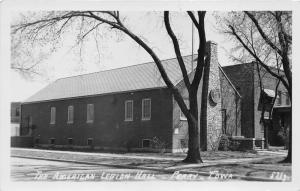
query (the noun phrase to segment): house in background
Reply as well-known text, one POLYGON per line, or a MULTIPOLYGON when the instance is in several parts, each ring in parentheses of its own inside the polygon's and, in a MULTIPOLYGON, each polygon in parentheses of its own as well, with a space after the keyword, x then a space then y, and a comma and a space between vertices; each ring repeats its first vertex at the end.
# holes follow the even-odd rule
POLYGON ((20 136, 20 130, 21 108, 21 102, 11 102, 11 136, 20 136))
MULTIPOLYGON (((151 62, 142 64, 82 75, 59 79, 32 96, 22 103, 21 131, 22 135, 32 134, 36 146, 54 145, 60 148, 66 147, 117 150, 158 150, 162 148, 169 152, 181 152, 187 148, 187 122, 173 96, 166 86, 155 64, 151 62)), ((232 83, 220 66, 217 59, 217 44, 208 41, 207 46, 208 57, 210 55, 210 63, 205 67, 209 75, 202 75, 209 79, 209 98, 207 102, 207 129, 201 128, 199 119, 201 147, 204 150, 211 150, 216 148, 221 134, 226 126, 227 131, 234 135, 240 136, 242 131, 240 120, 240 101, 241 97, 232 83)), ((188 105, 188 92, 183 82, 182 75, 176 58, 163 60, 162 63, 169 77, 179 90, 188 105)), ((192 56, 183 57, 189 76, 193 76, 192 63, 192 56)), ((199 112, 200 110, 203 78, 199 87, 198 96, 199 112)))

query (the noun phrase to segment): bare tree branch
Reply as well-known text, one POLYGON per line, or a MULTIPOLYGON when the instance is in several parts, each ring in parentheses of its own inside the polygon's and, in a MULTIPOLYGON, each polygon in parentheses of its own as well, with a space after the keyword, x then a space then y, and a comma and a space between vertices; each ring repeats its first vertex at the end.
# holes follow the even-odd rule
POLYGON ((184 61, 183 61, 179 45, 178 41, 170 25, 169 14, 168 10, 167 12, 166 10, 164 13, 164 21, 166 29, 168 34, 172 40, 174 48, 179 65, 180 66, 184 81, 185 84, 189 92, 190 88, 190 84, 191 86, 189 79, 185 65, 184 61))
POLYGON ((263 31, 261 27, 255 17, 250 12, 246 11, 245 12, 255 25, 257 28, 260 34, 267 44, 272 48, 278 52, 278 54, 282 56, 283 54, 281 50, 274 44, 273 43, 267 36, 263 31))
POLYGON ((187 11, 188 14, 192 21, 196 27, 197 28, 199 28, 199 24, 192 11, 187 11))
POLYGON ((204 11, 198 11, 199 26, 198 31, 199 41, 198 54, 196 70, 193 81, 191 86, 194 87, 198 87, 201 79, 202 78, 202 74, 205 63, 206 46, 206 38, 205 31, 204 20, 206 12, 204 11))
POLYGON ((283 77, 273 72, 268 66, 263 63, 259 57, 252 52, 249 48, 237 34, 234 29, 233 26, 230 25, 229 28, 231 29, 232 33, 237 39, 251 55, 259 62, 261 66, 265 68, 270 74, 276 78, 277 78, 282 82, 284 86, 288 89, 289 87, 288 83, 285 81, 283 77))

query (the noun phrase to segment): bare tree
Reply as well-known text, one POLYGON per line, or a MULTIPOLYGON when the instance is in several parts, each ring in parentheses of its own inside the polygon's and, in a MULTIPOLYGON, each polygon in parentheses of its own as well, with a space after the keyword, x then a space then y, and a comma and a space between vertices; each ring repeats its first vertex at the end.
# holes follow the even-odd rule
MULTIPOLYGON (((27 37, 32 42, 48 42, 57 43, 62 33, 68 32, 68 26, 79 26, 78 43, 82 42, 88 35, 94 32, 99 33, 102 31, 97 31, 101 26, 105 26, 110 31, 117 31, 129 37, 140 46, 151 56, 157 67, 161 76, 168 88, 172 93, 181 110, 187 118, 188 124, 188 133, 189 137, 188 144, 188 152, 184 162, 193 163, 198 163, 202 162, 200 154, 200 138, 198 122, 198 105, 197 94, 205 64, 210 60, 208 55, 205 59, 206 53, 206 38, 204 20, 206 12, 204 11, 199 11, 196 13, 189 11, 187 13, 192 22, 193 22, 199 37, 197 64, 193 79, 189 80, 189 76, 182 57, 178 39, 173 31, 170 22, 170 15, 168 11, 163 12, 164 23, 168 36, 171 38, 178 63, 182 72, 183 80, 189 94, 189 108, 185 103, 183 98, 176 86, 172 83, 163 66, 161 60, 154 51, 144 39, 136 34, 125 25, 122 17, 119 11, 54 11, 50 12, 44 12, 39 15, 34 15, 33 19, 22 19, 22 21, 16 24, 12 25, 12 36, 23 35, 27 37)), ((208 83, 203 82, 203 88, 204 90, 208 88, 208 83)), ((206 107, 201 107, 202 109, 201 113, 206 111, 206 107)), ((18 68, 14 64, 11 67, 18 68)), ((28 68, 20 68, 20 70, 28 68)), ((207 91, 202 91, 207 94, 207 91)))
MULTIPOLYGON (((291 58, 292 36, 292 16, 291 12, 285 11, 269 11, 267 12, 263 11, 253 12, 246 11, 242 12, 231 12, 221 16, 217 16, 221 30, 225 34, 235 43, 235 47, 233 53, 234 60, 245 63, 253 60, 257 63, 272 76, 280 81, 286 89, 290 98, 292 104, 292 67, 291 58), (279 70, 284 72, 276 72, 279 70)), ((289 150, 285 162, 291 162, 292 148, 292 128, 290 128, 289 150)))

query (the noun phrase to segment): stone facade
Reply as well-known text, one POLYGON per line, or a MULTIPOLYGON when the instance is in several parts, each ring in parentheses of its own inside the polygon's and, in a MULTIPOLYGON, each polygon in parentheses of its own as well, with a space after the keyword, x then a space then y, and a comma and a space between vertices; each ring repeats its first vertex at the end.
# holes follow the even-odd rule
MULTIPOLYGON (((210 56, 210 61, 208 66, 205 66, 210 69, 206 72, 209 72, 209 75, 207 77, 204 73, 204 78, 208 77, 209 83, 208 90, 209 96, 207 100, 207 136, 207 150, 215 150, 218 148, 219 142, 222 132, 222 127, 221 106, 221 101, 220 94, 216 96, 220 96, 214 103, 211 98, 211 93, 214 89, 220 93, 221 89, 220 84, 219 69, 219 65, 217 55, 217 45, 212 42, 208 44, 208 56, 210 56)), ((203 79, 206 80, 208 79, 203 79)))

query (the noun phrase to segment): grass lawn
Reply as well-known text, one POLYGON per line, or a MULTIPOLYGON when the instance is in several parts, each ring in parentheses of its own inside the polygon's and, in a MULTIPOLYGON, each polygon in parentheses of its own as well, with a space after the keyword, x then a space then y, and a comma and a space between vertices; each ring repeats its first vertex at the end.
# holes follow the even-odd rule
POLYGON ((101 155, 93 154, 85 155, 82 153, 78 153, 44 152, 40 150, 26 150, 19 149, 15 150, 12 150, 12 154, 31 157, 43 157, 52 159, 70 160, 92 162, 98 162, 102 164, 125 165, 136 167, 151 167, 161 169, 165 169, 182 170, 196 172, 205 172, 209 173, 214 172, 218 174, 232 174, 232 176, 237 176, 261 178, 274 179, 280 181, 290 181, 292 176, 291 165, 290 163, 279 163, 284 159, 285 155, 279 155, 266 152, 258 152, 250 151, 246 152, 232 151, 220 151, 210 152, 212 151, 201 152, 202 159, 204 160, 204 163, 195 165, 182 163, 181 161, 187 155, 184 153, 177 154, 165 153, 128 153, 108 155, 101 155), (139 156, 136 159, 135 156, 139 156))
POLYGON ((271 158, 253 162, 240 163, 232 164, 217 164, 206 166, 195 168, 192 170, 196 171, 207 172, 209 173, 214 171, 218 173, 219 174, 231 174, 234 176, 236 175, 248 177, 262 178, 273 179, 280 181, 291 181, 292 174, 291 165, 290 163, 279 163, 285 158, 283 157, 273 157, 275 158, 271 158))

